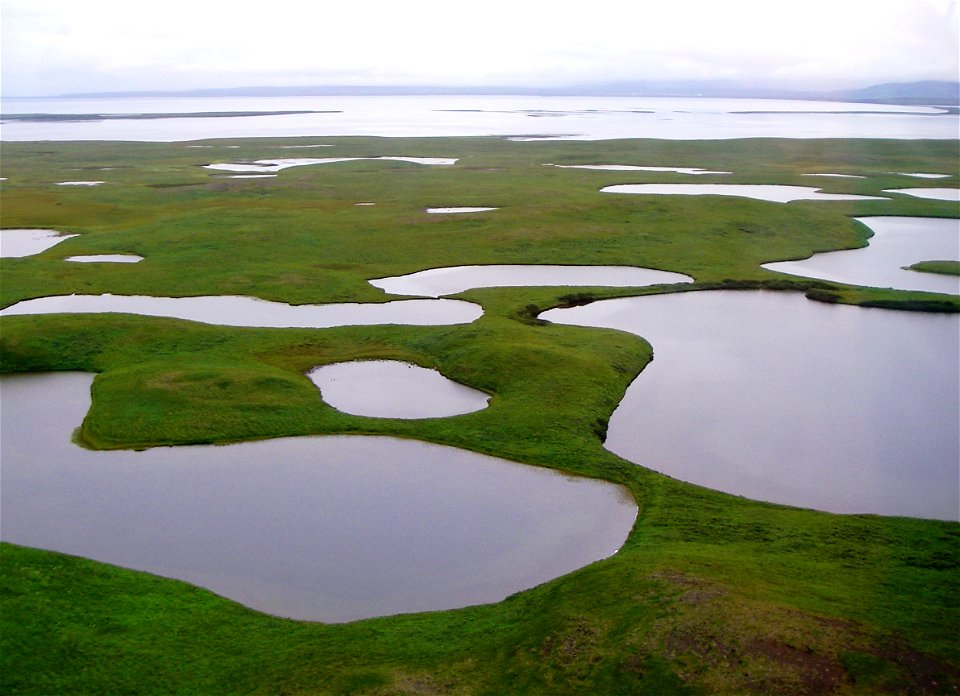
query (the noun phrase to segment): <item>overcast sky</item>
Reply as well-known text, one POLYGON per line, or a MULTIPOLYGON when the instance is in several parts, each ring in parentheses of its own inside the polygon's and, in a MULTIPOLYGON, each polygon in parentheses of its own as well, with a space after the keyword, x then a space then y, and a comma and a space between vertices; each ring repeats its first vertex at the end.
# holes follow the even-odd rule
POLYGON ((188 89, 210 87, 316 85, 485 85, 558 86, 602 81, 700 79, 748 81, 760 86, 824 89, 860 87, 885 81, 958 80, 958 2, 946 0, 622 0, 562 3, 558 0, 255 0, 0 0, 1 93, 7 97, 102 91, 188 89))

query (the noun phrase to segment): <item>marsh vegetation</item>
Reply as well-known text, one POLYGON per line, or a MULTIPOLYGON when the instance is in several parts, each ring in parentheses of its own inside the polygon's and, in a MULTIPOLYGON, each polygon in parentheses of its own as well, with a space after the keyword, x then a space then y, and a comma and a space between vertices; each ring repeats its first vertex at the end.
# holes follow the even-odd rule
POLYGON ((957 202, 882 193, 904 183, 898 172, 955 172, 937 186, 956 186, 957 141, 801 140, 522 142, 492 138, 311 138, 179 143, 3 142, 3 228, 53 229, 73 236, 34 256, 1 260, 0 306, 68 294, 163 297, 244 296, 287 305, 354 303, 381 305, 404 299, 369 284, 372 280, 461 265, 631 266, 683 274, 694 281, 641 287, 493 287, 462 290, 453 299, 483 307, 470 321, 445 325, 372 324, 308 328, 239 327, 117 312, 2 316, 0 351, 3 372, 85 371, 94 373, 91 405, 74 437, 89 449, 120 450, 320 435, 384 435, 450 446, 626 487, 640 512, 616 555, 496 603, 432 613, 389 616, 335 626, 267 616, 194 586, 81 558, 5 543, 1 553, 3 598, 0 679, 6 692, 386 693, 937 693, 956 688, 960 533, 957 522, 913 518, 831 514, 743 498, 685 483, 626 460, 603 447, 611 414, 658 349, 641 336, 614 330, 557 325, 537 319, 544 310, 617 297, 707 290, 764 289, 827 302, 957 315, 957 295, 856 285, 773 272, 761 264, 866 246, 872 231, 855 218, 879 216, 958 218, 957 202), (356 360, 398 360, 427 368, 492 397, 487 408, 449 418, 372 418, 345 413, 323 402, 306 374, 312 367, 356 360), (864 178, 829 178, 823 190, 858 199, 773 202, 726 196, 616 195, 599 192, 608 185, 689 182, 685 167, 715 171, 724 184, 806 185, 808 171, 851 172, 864 178), (343 162, 285 168, 272 178, 232 179, 205 167, 222 156, 195 144, 230 149, 231 162, 275 161, 291 146, 327 146, 343 162), (137 264, 64 264, 68 256, 133 253, 145 259, 137 264), (497 207, 481 214, 427 215, 439 201, 497 207), (106 184, 93 187, 55 186, 78 170, 95 169, 106 184), (543 164, 660 167, 641 171, 547 167, 543 164), (400 157, 456 159, 455 165, 425 166, 400 157))

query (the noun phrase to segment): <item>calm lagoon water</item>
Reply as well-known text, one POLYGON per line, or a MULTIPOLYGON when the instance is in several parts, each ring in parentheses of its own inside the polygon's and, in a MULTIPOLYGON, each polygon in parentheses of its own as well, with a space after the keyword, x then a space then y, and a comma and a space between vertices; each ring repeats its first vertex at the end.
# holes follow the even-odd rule
POLYGON ((25 300, 0 310, 0 316, 63 313, 124 313, 174 318, 218 325, 256 327, 295 328, 326 328, 338 326, 384 324, 437 325, 469 323, 482 316, 482 308, 475 304, 457 300, 404 300, 382 303, 350 303, 315 305, 291 305, 242 296, 154 297, 103 294, 55 296, 25 300))
POLYGON ((626 459, 683 480, 750 498, 841 513, 871 513, 957 520, 960 516, 960 317, 830 305, 810 301, 795 293, 712 291, 605 300, 590 305, 544 312, 540 317, 558 323, 615 328, 641 335, 653 345, 655 359, 634 381, 610 421, 606 447, 626 459))
POLYGON ((435 298, 478 287, 569 286, 640 287, 658 284, 689 283, 693 279, 681 274, 638 267, 622 266, 479 265, 429 269, 411 274, 370 280, 371 284, 391 294, 400 295, 409 295, 435 298))
POLYGON ((2 113, 137 114, 171 114, 166 118, 67 122, 3 122, 2 140, 113 140, 178 141, 230 137, 375 135, 391 137, 495 135, 524 139, 604 139, 617 138, 718 139, 754 137, 833 138, 958 139, 958 116, 933 107, 753 99, 634 97, 453 96, 245 97, 195 98, 3 99, 2 113), (312 110, 320 113, 234 117, 186 118, 173 116, 178 113, 312 110))
POLYGON ((130 451, 93 452, 72 445, 69 437, 88 409, 92 374, 60 373, 0 377, 0 414, 3 422, 2 537, 5 541, 69 553, 191 582, 264 612, 301 619, 337 622, 397 613, 445 609, 496 601, 611 555, 623 544, 638 511, 632 497, 621 487, 418 441, 368 437, 300 437, 224 446, 196 446, 130 451))
POLYGON ((828 280, 855 285, 956 294, 960 294, 960 277, 912 271, 904 268, 920 261, 937 260, 960 260, 960 220, 940 218, 892 217, 856 218, 874 231, 865 248, 819 253, 805 260, 769 263, 764 268, 788 274, 828 280))
POLYGON ((445 417, 473 412, 487 407, 489 395, 446 378, 438 371, 399 361, 383 360, 364 360, 323 365, 315 368, 306 374, 320 390, 323 400, 338 410, 355 415, 408 419, 445 417))

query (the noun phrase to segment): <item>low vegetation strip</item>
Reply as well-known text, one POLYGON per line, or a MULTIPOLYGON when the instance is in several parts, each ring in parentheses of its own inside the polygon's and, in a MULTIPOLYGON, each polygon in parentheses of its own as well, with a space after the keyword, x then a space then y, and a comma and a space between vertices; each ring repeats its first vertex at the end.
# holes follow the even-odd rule
POLYGON ((932 273, 947 275, 960 275, 960 261, 950 260, 932 260, 915 263, 908 267, 909 269, 921 272, 932 273))

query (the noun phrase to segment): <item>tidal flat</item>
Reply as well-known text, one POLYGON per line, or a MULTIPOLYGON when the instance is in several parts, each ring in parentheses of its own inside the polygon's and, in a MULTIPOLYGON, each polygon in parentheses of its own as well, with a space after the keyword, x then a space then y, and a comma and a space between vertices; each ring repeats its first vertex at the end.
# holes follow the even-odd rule
MULTIPOLYGON (((547 323, 537 318, 545 311, 619 297, 749 289, 776 292, 815 309, 912 313, 917 320, 957 314, 957 295, 866 286, 772 272, 764 264, 868 245, 873 231, 859 220, 878 216, 959 218, 957 202, 883 194, 904 184, 902 172, 952 172, 936 186, 956 187, 959 150, 955 140, 520 141, 498 138, 312 137, 182 143, 3 142, 3 226, 56 230, 75 236, 35 255, 1 260, 0 306, 70 294, 161 297, 246 296, 289 305, 386 304, 396 299, 368 281, 463 265, 624 266, 682 274, 693 281, 648 287, 534 286, 460 289, 454 299, 483 307, 474 321, 446 326, 383 324, 321 328, 236 327, 121 312, 0 316, 0 366, 4 373, 80 371, 94 373, 90 406, 73 437, 88 449, 159 452, 185 445, 214 445, 298 436, 382 435, 438 444, 624 486, 640 510, 626 539, 614 555, 499 601, 457 609, 329 624, 278 619, 182 582, 4 541, 0 555, 0 685, 5 691, 38 694, 154 691, 208 693, 570 693, 937 693, 960 687, 957 632, 960 555, 958 522, 915 517, 828 513, 755 500, 683 482, 623 458, 604 447, 615 408, 660 358, 645 334, 547 323), (323 402, 306 374, 312 367, 357 360, 395 360, 427 368, 492 397, 487 408, 455 416, 421 419, 373 418, 345 413, 323 402), (865 178, 829 177, 824 192, 857 198, 776 202, 719 196, 613 195, 599 192, 608 185, 689 182, 683 166, 713 171, 722 183, 804 186, 809 172, 851 172, 865 178), (209 168, 211 148, 229 148, 232 162, 276 161, 291 147, 321 145, 351 162, 284 168, 271 178, 230 179, 209 168), (66 257, 122 251, 144 257, 138 264, 71 264, 66 257), (431 205, 478 201, 499 210, 475 215, 425 215, 431 205), (110 186, 50 186, 92 167, 110 186), (543 167, 543 163, 664 168, 650 171, 543 167), (411 156, 457 160, 437 167, 392 158, 411 156)), ((788 349, 804 352, 802 335, 788 349)), ((945 375, 942 393, 956 397, 945 375)))

